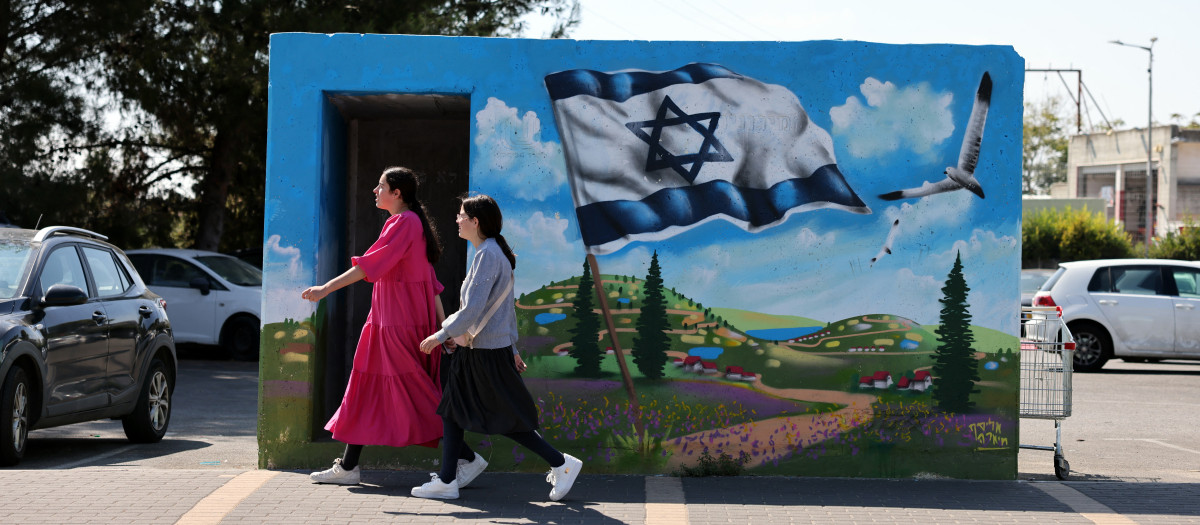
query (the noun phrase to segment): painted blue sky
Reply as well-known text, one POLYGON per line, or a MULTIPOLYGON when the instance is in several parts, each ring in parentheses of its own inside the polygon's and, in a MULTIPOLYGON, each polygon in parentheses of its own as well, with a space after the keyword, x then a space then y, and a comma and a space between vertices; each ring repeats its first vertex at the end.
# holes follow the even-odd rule
MULTIPOLYGON (((754 234, 718 220, 662 242, 636 242, 599 260, 603 272, 645 276, 652 250, 658 250, 666 284, 708 305, 830 320, 870 313, 899 314, 927 324, 938 322, 940 289, 957 253, 963 255, 975 323, 1015 334, 1019 259, 1019 176, 1021 80, 1021 65, 995 48, 929 46, 871 46, 859 43, 817 43, 810 52, 788 56, 786 67, 777 53, 746 53, 712 44, 678 44, 651 54, 593 52, 570 60, 571 67, 610 71, 633 69, 663 71, 701 60, 717 63, 766 83, 784 85, 798 96, 813 122, 831 133, 841 172, 874 213, 861 216, 831 209, 797 214, 779 226, 754 234), (889 203, 877 195, 942 179, 944 168, 956 162, 966 121, 983 71, 990 68, 978 55, 991 58, 996 90, 985 131, 978 177, 988 198, 960 191, 889 203), (892 254, 871 265, 895 219, 902 220, 892 254)), ((505 233, 520 257, 518 293, 581 273, 584 251, 574 213, 558 130, 539 74, 564 70, 561 60, 532 58, 517 69, 531 74, 492 90, 483 85, 477 92, 488 96, 473 98, 472 189, 495 195, 507 195, 505 233)))

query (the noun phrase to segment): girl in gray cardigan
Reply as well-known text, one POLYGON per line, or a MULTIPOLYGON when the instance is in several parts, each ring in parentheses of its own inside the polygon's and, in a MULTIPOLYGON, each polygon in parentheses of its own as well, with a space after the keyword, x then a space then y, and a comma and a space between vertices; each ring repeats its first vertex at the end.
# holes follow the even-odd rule
POLYGON ((538 411, 520 376, 526 366, 513 346, 517 340, 514 293, 512 285, 515 257, 501 233, 502 215, 496 202, 486 194, 464 198, 457 219, 459 234, 476 248, 473 262, 460 291, 461 309, 446 318, 441 329, 421 342, 421 351, 428 353, 445 343, 469 333, 473 336, 470 347, 458 346, 449 361, 449 373, 445 381, 442 400, 437 410, 443 421, 443 459, 441 472, 431 474, 431 481, 411 490, 413 497, 452 499, 486 467, 487 462, 463 443, 464 430, 485 434, 505 435, 545 459, 552 467, 546 479, 553 485, 549 498, 557 502, 568 493, 582 466, 582 461, 554 449, 538 432, 538 411))

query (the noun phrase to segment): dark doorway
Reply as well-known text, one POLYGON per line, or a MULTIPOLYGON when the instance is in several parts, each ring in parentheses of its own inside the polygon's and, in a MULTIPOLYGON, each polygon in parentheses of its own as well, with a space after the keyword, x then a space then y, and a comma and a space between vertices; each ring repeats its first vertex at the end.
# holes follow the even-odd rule
MULTIPOLYGON (((388 213, 375 207, 372 192, 384 168, 403 165, 424 175, 418 196, 443 244, 443 255, 435 267, 438 279, 445 288, 441 296, 446 313, 454 312, 458 306, 458 291, 466 271, 466 241, 458 238, 455 219, 458 209, 458 198, 468 190, 469 144, 469 98, 464 96, 386 94, 382 95, 329 95, 330 102, 337 108, 345 122, 345 197, 344 251, 337 265, 340 273, 350 266, 350 257, 363 253, 377 239, 388 213)), ((321 399, 314 399, 314 437, 327 440, 331 436, 322 428, 339 406, 352 366, 356 344, 370 308, 371 284, 360 282, 334 294, 338 296, 330 305, 330 324, 327 336, 321 399)))

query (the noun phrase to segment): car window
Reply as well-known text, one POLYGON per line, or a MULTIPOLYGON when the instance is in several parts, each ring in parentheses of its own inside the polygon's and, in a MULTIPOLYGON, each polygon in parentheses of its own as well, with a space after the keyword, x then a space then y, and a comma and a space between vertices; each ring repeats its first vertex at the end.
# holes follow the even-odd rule
POLYGON ((200 278, 210 280, 209 276, 196 266, 181 259, 170 257, 159 257, 154 265, 154 284, 160 286, 188 288, 193 279, 200 278))
POLYGON ((1112 283, 1112 292, 1131 295, 1158 295, 1162 290, 1161 268, 1154 266, 1119 266, 1110 268, 1112 283))
POLYGON ((49 254, 43 267, 40 277, 40 292, 43 297, 49 288, 56 284, 64 284, 78 287, 86 292, 88 287, 82 264, 73 245, 68 245, 56 249, 49 254))
POLYGON ((1111 272, 1109 267, 1102 267, 1097 269, 1090 280, 1087 288, 1089 292, 1094 292, 1109 293, 1113 292, 1111 272))
POLYGON ((1022 270, 1020 277, 1020 290, 1022 294, 1033 294, 1040 290, 1045 281, 1055 272, 1052 270, 1022 270))
POLYGON ((224 279, 239 286, 262 286, 262 272, 257 268, 237 258, 221 255, 216 256, 196 256, 197 260, 212 270, 224 279))
POLYGON ((9 299, 14 297, 25 273, 31 249, 28 243, 10 239, 2 239, 0 243, 0 299, 9 299))
POLYGON ((121 295, 128 289, 130 281, 124 274, 123 270, 118 266, 113 254, 109 251, 92 247, 84 246, 82 250, 92 273, 93 281, 96 287, 97 296, 102 297, 121 295))
POLYGON ((1176 267, 1170 267, 1169 270, 1176 286, 1177 296, 1188 298, 1200 298, 1200 270, 1176 267))

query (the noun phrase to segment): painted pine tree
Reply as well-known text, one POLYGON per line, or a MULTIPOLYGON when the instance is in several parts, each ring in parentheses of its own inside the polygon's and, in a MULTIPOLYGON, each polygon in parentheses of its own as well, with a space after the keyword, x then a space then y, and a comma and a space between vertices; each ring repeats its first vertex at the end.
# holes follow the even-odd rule
POLYGON ((583 274, 580 280, 575 298, 573 302, 576 322, 575 327, 570 330, 572 334, 572 347, 568 354, 576 360, 575 374, 585 377, 601 377, 600 361, 602 356, 598 341, 598 334, 600 330, 600 319, 594 310, 595 303, 594 299, 595 295, 594 283, 589 266, 585 261, 583 265, 583 274))
POLYGON ((655 250, 643 288, 641 310, 636 326, 637 332, 633 344, 632 352, 633 360, 639 371, 646 377, 652 379, 662 378, 667 361, 667 353, 670 343, 669 337, 664 331, 669 329, 661 270, 655 250))
POLYGON ((974 356, 973 335, 970 330, 971 316, 968 310, 967 296, 970 290, 966 283, 962 270, 961 253, 959 253, 942 289, 943 298, 938 301, 943 305, 940 314, 940 326, 937 331, 938 346, 935 352, 932 373, 935 378, 931 395, 940 410, 955 413, 968 413, 975 404, 970 399, 971 394, 979 393, 974 384, 981 379, 978 372, 978 362, 974 356))

